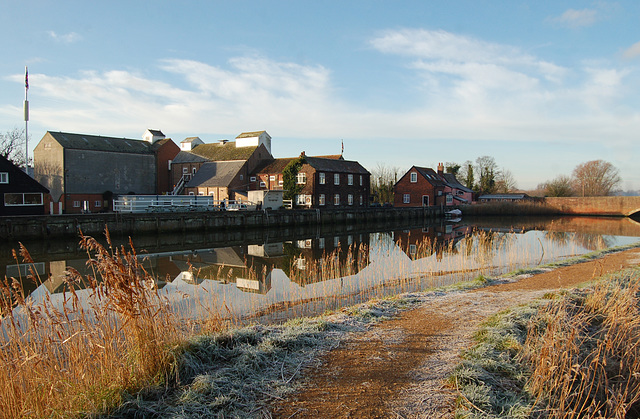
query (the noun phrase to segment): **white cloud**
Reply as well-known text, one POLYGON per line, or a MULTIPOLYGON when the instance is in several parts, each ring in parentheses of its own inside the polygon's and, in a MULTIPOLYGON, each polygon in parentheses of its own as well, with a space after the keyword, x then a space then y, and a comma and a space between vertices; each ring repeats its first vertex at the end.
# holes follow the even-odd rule
POLYGON ((53 31, 49 31, 48 33, 49 37, 58 42, 65 43, 73 43, 81 40, 82 38, 78 33, 72 32, 65 34, 59 34, 53 31))
POLYGON ((640 56, 640 42, 637 42, 623 52, 623 56, 626 58, 634 58, 640 56))
POLYGON ((558 17, 549 18, 550 21, 573 28, 590 26, 594 24, 598 19, 598 11, 591 9, 581 9, 583 10, 567 9, 563 14, 558 17))

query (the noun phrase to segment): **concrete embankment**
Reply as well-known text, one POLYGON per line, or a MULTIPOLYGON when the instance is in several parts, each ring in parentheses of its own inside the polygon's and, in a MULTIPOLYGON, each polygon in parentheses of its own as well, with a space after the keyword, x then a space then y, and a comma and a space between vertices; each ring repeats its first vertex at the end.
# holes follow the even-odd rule
POLYGON ((231 211, 207 212, 125 214, 112 213, 17 217, 0 217, 0 238, 5 240, 42 239, 60 237, 77 237, 79 230, 88 235, 96 235, 104 232, 106 226, 113 235, 131 235, 135 234, 201 231, 213 231, 223 229, 268 228, 302 225, 359 224, 387 222, 402 220, 427 220, 442 217, 443 211, 440 207, 427 207, 425 208, 374 208, 323 210, 231 211))

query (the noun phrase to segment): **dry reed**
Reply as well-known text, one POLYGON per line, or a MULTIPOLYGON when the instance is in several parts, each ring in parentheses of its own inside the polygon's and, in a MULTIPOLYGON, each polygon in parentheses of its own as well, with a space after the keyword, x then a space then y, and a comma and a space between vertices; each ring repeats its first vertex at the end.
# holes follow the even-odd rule
POLYGON ((531 323, 524 353, 525 359, 532 365, 532 374, 529 386, 541 405, 548 405, 547 411, 552 418, 603 417, 611 418, 638 417, 640 409, 640 272, 636 269, 627 271, 612 279, 595 285, 592 290, 571 294, 548 305, 531 323))
MULTIPOLYGON (((109 250, 90 237, 82 236, 81 243, 88 253, 93 274, 83 277, 76 271, 67 272, 65 292, 55 296, 45 293, 43 299, 25 298, 20 279, 6 279, 0 281, 1 336, 0 341, 0 418, 33 417, 67 417, 107 411, 120 403, 123 394, 165 382, 171 363, 172 345, 182 338, 181 330, 166 300, 158 293, 154 280, 142 267, 132 245, 130 251, 122 247, 113 249, 107 232, 109 250)), ((34 263, 27 251, 21 244, 20 255, 28 265, 34 263)), ((28 279, 41 283, 34 271, 30 270, 28 279)))

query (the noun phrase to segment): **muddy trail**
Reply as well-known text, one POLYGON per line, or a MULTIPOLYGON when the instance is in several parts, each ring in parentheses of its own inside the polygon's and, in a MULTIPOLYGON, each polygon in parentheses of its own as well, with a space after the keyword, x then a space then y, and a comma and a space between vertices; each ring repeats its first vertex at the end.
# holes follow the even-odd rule
POLYGON ((640 249, 634 249, 605 255, 601 258, 555 269, 534 275, 524 275, 511 282, 497 284, 467 292, 434 293, 418 308, 403 312, 395 318, 381 323, 364 332, 353 333, 336 348, 324 355, 319 366, 304 372, 304 388, 284 401, 280 400, 272 406, 272 417, 284 418, 453 418, 455 390, 446 385, 445 380, 460 360, 460 351, 472 345, 472 337, 481 322, 499 311, 542 297, 545 293, 573 287, 578 284, 640 263, 640 249))

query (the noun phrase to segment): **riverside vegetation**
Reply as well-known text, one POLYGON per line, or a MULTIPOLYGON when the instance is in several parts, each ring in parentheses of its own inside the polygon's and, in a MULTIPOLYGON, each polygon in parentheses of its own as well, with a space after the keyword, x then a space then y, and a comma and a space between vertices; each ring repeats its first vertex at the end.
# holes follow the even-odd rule
MULTIPOLYGON (((57 417, 106 415, 120 417, 155 415, 250 417, 268 416, 270 401, 283 397, 296 389, 296 376, 323 351, 331 349, 346 331, 359 329, 365 324, 391 316, 413 305, 411 298, 388 298, 343 310, 349 320, 334 321, 328 316, 293 319, 282 325, 258 325, 236 328, 210 307, 202 306, 197 321, 181 315, 156 286, 155 278, 144 269, 133 246, 113 248, 107 232, 107 247, 90 237, 82 236, 81 243, 88 253, 93 274, 82 276, 73 270, 68 273, 61 304, 48 295, 41 299, 25 298, 20 280, 0 280, 0 308, 2 333, 0 340, 0 417, 57 417), (87 298, 79 297, 79 289, 85 290, 87 298)), ((539 412, 551 416, 557 412, 573 411, 575 402, 592 409, 601 409, 612 402, 590 401, 612 392, 597 384, 579 387, 579 382, 595 382, 609 357, 596 362, 589 354, 582 362, 585 370, 595 367, 593 374, 575 367, 581 352, 571 352, 546 369, 528 371, 520 365, 536 365, 535 354, 548 354, 538 364, 545 367, 555 348, 543 346, 561 342, 560 335, 573 348, 593 349, 595 340, 576 345, 575 330, 597 330, 601 335, 605 321, 602 313, 577 317, 575 321, 580 327, 551 328, 563 315, 555 308, 534 318, 533 314, 521 321, 522 325, 531 323, 534 331, 550 330, 551 336, 532 334, 521 343, 509 334, 502 347, 512 351, 522 373, 517 373, 540 386, 539 394, 562 394, 559 407, 546 408, 557 401, 532 395, 522 407, 508 407, 510 412, 539 412), (555 388, 549 388, 548 373, 557 378, 555 388), (581 398, 574 396, 577 389, 585 395, 581 398), (527 345, 534 349, 520 352, 527 345), (566 375, 574 379, 559 379, 566 375), (574 374, 592 374, 578 377, 574 374)), ((471 395, 476 387, 479 395, 493 392, 474 381, 480 373, 466 372, 451 380, 462 387, 463 398, 473 407, 463 414, 486 412, 490 405, 471 395), (469 385, 463 383, 465 374, 469 385)), ((614 292, 623 293, 625 281, 616 281, 596 299, 583 297, 583 303, 567 303, 567 312, 578 312, 577 307, 595 307, 595 302, 614 292)), ((639 329, 636 322, 614 327, 617 334, 603 346, 603 352, 614 344, 637 342, 637 336, 622 331, 639 329)), ((484 246, 469 246, 463 253, 469 259, 490 261, 486 256, 488 239, 479 240, 484 246)), ((616 319, 629 318, 634 309, 633 301, 625 306, 625 312, 609 304, 607 310, 618 315, 616 319)), ((628 349, 620 365, 638 365, 634 350, 628 349)), ((467 282, 466 288, 483 286, 487 280, 479 268, 476 281, 467 282)), ((418 249, 428 255, 433 253, 433 243, 423 243, 418 249)), ((622 383, 620 388, 632 395, 639 394, 632 385, 622 383)), ((33 263, 26 249, 21 246, 20 255, 27 264, 33 263)), ((638 272, 634 270, 628 282, 637 288, 638 272)), ((328 255, 324 267, 333 264, 337 255, 328 255)), ((624 294, 629 302, 633 293, 631 289, 624 294)), ((348 257, 345 265, 354 265, 353 258, 348 257)), ((37 275, 31 270, 30 278, 38 281, 37 275)), ((626 408, 634 401, 620 401, 626 408)), ((335 268, 343 276, 344 266, 335 268)))

